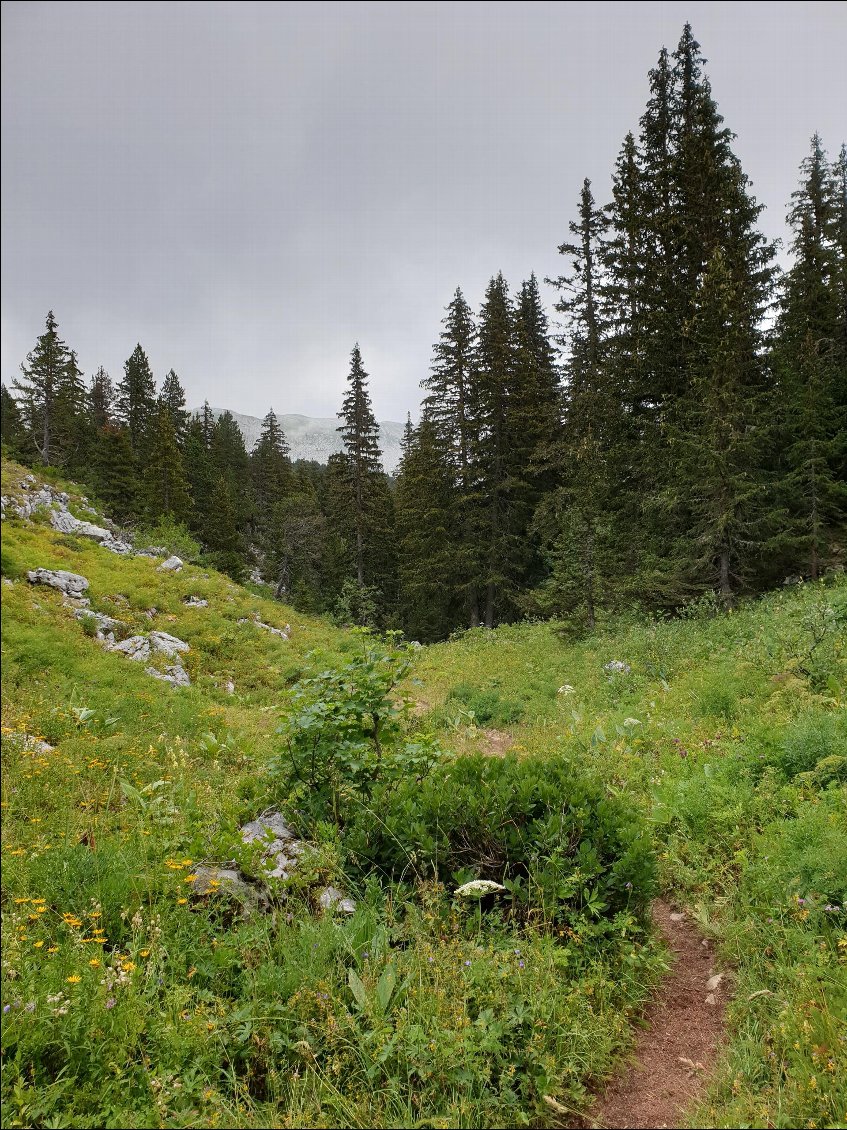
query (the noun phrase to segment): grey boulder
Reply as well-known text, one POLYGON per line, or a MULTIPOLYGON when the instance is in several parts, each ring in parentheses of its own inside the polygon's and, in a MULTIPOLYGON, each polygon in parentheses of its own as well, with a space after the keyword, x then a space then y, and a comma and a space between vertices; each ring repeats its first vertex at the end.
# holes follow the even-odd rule
POLYGON ((43 584, 55 588, 70 597, 78 597, 89 588, 89 581, 83 576, 63 570, 49 570, 42 568, 27 572, 28 581, 33 584, 43 584))

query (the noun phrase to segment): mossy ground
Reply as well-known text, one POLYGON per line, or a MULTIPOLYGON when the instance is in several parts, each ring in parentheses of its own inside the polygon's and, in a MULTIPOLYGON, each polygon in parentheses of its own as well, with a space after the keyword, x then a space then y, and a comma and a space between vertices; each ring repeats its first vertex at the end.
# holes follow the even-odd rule
MULTIPOLYGON (((662 953, 634 920, 613 940, 577 930, 569 937, 466 915, 433 883, 402 891, 374 883, 355 891, 360 907, 350 919, 317 916, 305 879, 277 913, 243 921, 222 900, 193 901, 186 879, 199 859, 252 861, 238 839, 238 826, 278 799, 269 772, 291 686, 305 673, 342 663, 362 642, 325 621, 305 617, 216 573, 190 565, 177 575, 160 574, 150 558, 123 558, 40 525, 8 521, 3 529, 3 647, 3 1124, 80 1126, 517 1125, 550 1121, 543 1095, 577 1109, 629 1042, 633 1017, 662 972, 662 953), (20 579, 35 566, 70 569, 89 578, 92 608, 124 620, 126 634, 158 628, 187 640, 191 688, 176 690, 147 676, 142 666, 105 652, 53 591, 20 579), (288 642, 237 620, 254 616, 292 631, 288 642), (23 732, 56 746, 49 754, 24 749, 23 732), (189 594, 209 600, 208 608, 187 608, 189 594)), ((550 624, 527 624, 473 633, 421 651, 408 690, 422 706, 408 724, 463 752, 485 746, 485 725, 508 731, 520 757, 576 757, 651 822, 663 890, 687 906, 717 941, 735 985, 728 1053, 694 1125, 830 1126, 847 1122, 845 1020, 847 825, 845 818, 845 583, 788 590, 724 616, 705 613, 675 622, 621 621, 582 641, 568 641, 550 624), (615 658, 629 665, 629 674, 605 671, 615 658)), ((350 884, 329 837, 309 863, 311 877, 350 884)), ((4 465, 4 494, 24 472, 4 465)))

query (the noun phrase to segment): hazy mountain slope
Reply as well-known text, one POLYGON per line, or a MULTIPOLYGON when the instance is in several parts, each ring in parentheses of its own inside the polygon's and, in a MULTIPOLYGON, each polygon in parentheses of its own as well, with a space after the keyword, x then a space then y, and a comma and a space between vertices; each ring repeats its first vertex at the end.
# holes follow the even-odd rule
MULTIPOLYGON (((312 418, 297 414, 288 414, 277 417, 291 447, 292 459, 310 459, 325 464, 332 453, 342 450, 341 440, 337 429, 339 422, 337 418, 312 418)), ((382 421, 380 425, 380 444, 383 454, 383 466, 390 475, 396 471, 401 455, 401 444, 404 424, 392 421, 382 421)), ((248 450, 252 449, 261 434, 262 419, 228 409, 241 429, 248 450)), ((217 417, 225 408, 213 407, 212 410, 217 417)))

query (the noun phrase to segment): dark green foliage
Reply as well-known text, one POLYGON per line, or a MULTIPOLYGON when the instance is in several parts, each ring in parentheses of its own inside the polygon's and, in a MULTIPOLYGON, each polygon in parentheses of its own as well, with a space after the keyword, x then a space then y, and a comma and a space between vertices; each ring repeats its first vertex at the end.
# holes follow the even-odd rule
POLYGON ((621 392, 615 385, 620 376, 609 362, 609 329, 601 286, 601 242, 607 230, 606 216, 596 208, 589 181, 585 180, 580 198, 579 219, 569 224, 575 242, 562 244, 559 251, 570 258, 570 272, 554 281, 562 296, 556 308, 568 318, 564 343, 569 353, 564 425, 558 439, 547 444, 549 462, 556 474, 556 485, 537 506, 536 525, 545 545, 549 574, 536 598, 537 605, 545 614, 566 615, 593 631, 599 611, 615 603, 616 548, 619 544, 617 514, 621 489, 620 463, 627 430, 623 420, 621 392))
POLYGON ((496 688, 480 689, 463 682, 452 688, 447 696, 447 703, 456 702, 473 715, 474 724, 483 725, 506 726, 520 721, 525 710, 519 702, 509 699, 504 699, 496 688))
POLYGON ((134 453, 139 456, 145 452, 149 431, 155 415, 156 403, 156 386, 147 355, 138 343, 124 365, 124 376, 117 386, 115 401, 115 411, 117 417, 127 429, 134 453))
POLYGON ((208 551, 208 559, 210 564, 239 581, 243 575, 245 563, 245 546, 229 482, 222 474, 216 479, 210 501, 206 525, 202 535, 203 542, 208 551))
POLYGON ((474 376, 470 400, 473 431, 470 444, 472 493, 469 500, 469 524, 476 547, 475 555, 483 622, 487 628, 514 616, 519 581, 527 565, 527 547, 521 535, 528 517, 523 506, 517 480, 512 480, 511 445, 517 439, 511 426, 512 390, 517 381, 514 316, 505 279, 499 274, 489 282, 479 317, 474 376))
POLYGON ((0 384, 0 435, 4 447, 12 457, 19 456, 24 442, 24 438, 21 419, 17 404, 4 384, 0 384))
MULTIPOLYGON (((433 438, 426 441, 425 448, 430 457, 438 447, 437 459, 442 464, 454 492, 447 541, 441 546, 441 555, 449 559, 449 571, 453 578, 460 609, 455 621, 474 626, 479 624, 481 549, 474 525, 475 489, 472 461, 472 444, 475 425, 473 416, 472 399, 476 370, 476 327, 472 311, 459 287, 447 309, 439 341, 434 346, 430 376, 421 383, 428 393, 423 402, 422 419, 431 425, 433 438)), ((435 471, 430 458, 430 475, 435 471)), ((409 553, 414 554, 416 549, 409 546, 409 553)))
POLYGON ((188 483, 174 425, 174 414, 164 401, 160 401, 150 435, 149 454, 143 478, 146 498, 146 514, 150 521, 168 515, 179 523, 188 519, 192 506, 188 483))
POLYGON ((399 612, 406 634, 423 642, 431 642, 449 635, 457 616, 463 613, 458 593, 461 587, 456 548, 456 512, 458 485, 432 419, 427 414, 416 429, 409 428, 396 488, 397 535, 400 548, 398 566, 399 612))
POLYGON ((812 137, 810 154, 801 165, 801 186, 793 195, 788 220, 794 236, 792 247, 794 263, 785 277, 774 351, 774 365, 778 387, 775 430, 782 455, 776 466, 778 497, 785 511, 779 532, 771 544, 785 573, 798 572, 817 578, 824 569, 842 561, 847 547, 847 484, 844 479, 847 457, 847 340, 844 336, 844 280, 846 251, 843 240, 845 186, 839 165, 829 167, 819 136, 812 137))
POLYGON ((129 434, 125 429, 114 424, 107 424, 96 432, 92 462, 89 475, 97 495, 106 505, 111 516, 120 522, 129 521, 138 516, 140 494, 139 479, 129 434))
POLYGON ((216 478, 223 478, 227 484, 229 495, 239 529, 244 536, 253 518, 254 506, 250 476, 250 461, 239 426, 230 412, 225 411, 216 419, 209 443, 210 462, 216 478))
POLYGON ((58 325, 51 310, 47 316, 45 330, 21 367, 23 380, 11 382, 17 394, 17 405, 24 437, 24 446, 28 448, 30 459, 36 456, 46 465, 58 465, 79 454, 86 410, 86 393, 76 361, 76 356, 58 335, 58 325))
POLYGON ((185 393, 175 372, 172 368, 164 379, 159 396, 159 406, 165 408, 169 414, 172 428, 178 444, 181 448, 186 437, 191 414, 186 409, 185 393))
POLYGON ((372 408, 367 385, 368 375, 363 368, 360 350, 357 343, 352 351, 348 387, 339 417, 343 422, 339 428, 344 444, 344 458, 335 463, 338 485, 345 497, 343 502, 350 509, 350 530, 357 582, 361 586, 373 579, 365 564, 373 545, 373 523, 375 516, 375 486, 382 473, 378 426, 372 408))
POLYGON ((611 918, 624 909, 644 914, 654 891, 655 867, 645 822, 624 799, 608 796, 600 783, 568 760, 519 760, 510 754, 501 759, 478 755, 438 763, 419 781, 404 781, 397 786, 376 788, 371 804, 381 814, 378 822, 365 809, 344 837, 350 857, 363 872, 375 871, 382 877, 408 880, 436 874, 446 881, 456 876, 486 879, 506 885, 507 904, 518 918, 541 913, 543 921, 564 926, 588 918, 611 918))
POLYGON ((102 428, 113 422, 113 417, 115 409, 115 391, 110 376, 101 365, 91 379, 89 394, 89 402, 91 419, 95 428, 102 428))

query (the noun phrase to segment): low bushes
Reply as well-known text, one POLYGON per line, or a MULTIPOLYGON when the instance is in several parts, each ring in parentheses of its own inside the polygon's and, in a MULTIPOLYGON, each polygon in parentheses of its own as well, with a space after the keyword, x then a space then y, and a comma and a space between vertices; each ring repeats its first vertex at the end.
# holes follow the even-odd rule
POLYGON ((566 925, 580 918, 610 917, 626 909, 642 912, 653 890, 654 862, 645 824, 637 811, 623 799, 606 795, 601 784, 567 760, 519 760, 512 755, 502 759, 475 756, 437 764, 421 782, 410 781, 375 794, 371 805, 362 807, 343 838, 351 861, 362 872, 375 871, 384 878, 400 881, 433 876, 462 881, 474 878, 490 879, 508 888, 504 897, 516 917, 566 925))

